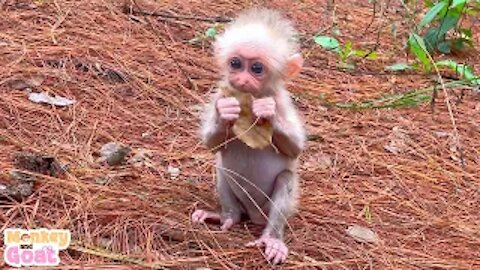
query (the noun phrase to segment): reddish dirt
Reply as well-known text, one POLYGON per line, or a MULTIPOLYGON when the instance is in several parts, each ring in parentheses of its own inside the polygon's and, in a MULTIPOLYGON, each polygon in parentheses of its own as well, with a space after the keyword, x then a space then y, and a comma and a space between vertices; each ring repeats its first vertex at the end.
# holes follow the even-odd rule
MULTIPOLYGON (((258 4, 280 9, 294 20, 300 32, 306 63, 301 75, 288 85, 306 122, 310 140, 302 156, 300 169, 302 192, 298 214, 290 220, 287 240, 291 253, 284 269, 480 269, 480 119, 480 97, 469 89, 439 90, 433 113, 428 102, 412 108, 349 110, 327 106, 333 102, 359 102, 433 85, 433 76, 414 72, 395 74, 383 72, 383 66, 413 59, 402 49, 412 25, 399 1, 379 1, 375 13, 369 1, 343 1, 329 7, 326 1, 217 1, 137 1, 146 12, 192 16, 196 18, 147 16, 140 14, 125 14, 122 1, 21 1, 7 0, 0 3, 0 183, 9 183, 9 171, 14 167, 14 154, 20 151, 32 151, 52 155, 70 166, 69 173, 60 177, 38 175, 33 194, 20 202, 0 200, 0 228, 63 228, 72 230, 74 240, 68 250, 61 252, 63 269, 121 269, 157 267, 184 269, 207 267, 214 269, 271 269, 259 250, 243 247, 245 243, 257 237, 261 228, 244 222, 227 233, 221 233, 216 225, 193 227, 188 218, 195 207, 219 208, 214 190, 213 157, 198 140, 198 105, 206 102, 218 76, 211 52, 210 39, 194 46, 185 42, 213 25, 198 18, 232 17, 243 8, 258 4), (349 72, 337 68, 338 56, 315 45, 310 38, 319 31, 330 36, 334 21, 340 31, 339 41, 351 40, 355 48, 371 49, 378 43, 379 60, 360 60, 356 70, 349 72), (151 166, 137 168, 132 166, 108 167, 96 163, 100 147, 111 140, 152 151, 151 166), (29 102, 26 91, 12 89, 11 80, 40 74, 46 79, 37 89, 77 100, 75 105, 63 108, 36 104, 29 102), (376 244, 360 244, 346 234, 346 229, 353 224, 371 228, 382 240, 376 244), (171 180, 167 166, 180 167, 180 177, 171 180), (393 141, 400 144, 398 154, 384 148, 393 141), (398 32, 395 40, 390 33, 394 21, 398 32), (107 183, 98 183, 99 177, 110 179, 107 183), (118 78, 119 71, 127 80, 118 78)), ((480 73, 480 57, 478 51, 471 49, 453 59, 472 65, 480 73)), ((477 46, 480 42, 478 21, 473 27, 477 46)), ((411 19, 418 22, 421 9, 411 19)))

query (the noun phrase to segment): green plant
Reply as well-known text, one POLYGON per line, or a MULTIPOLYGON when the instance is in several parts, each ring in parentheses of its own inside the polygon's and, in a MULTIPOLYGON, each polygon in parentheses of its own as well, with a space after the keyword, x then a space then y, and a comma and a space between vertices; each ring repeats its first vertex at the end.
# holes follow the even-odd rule
POLYGON ((453 51, 463 49, 466 45, 473 46, 472 32, 472 28, 461 28, 459 24, 462 17, 467 15, 472 16, 476 16, 480 10, 480 0, 444 0, 436 1, 435 3, 429 0, 425 0, 426 5, 430 8, 418 25, 415 32, 420 33, 426 26, 430 26, 424 31, 423 40, 428 51, 431 52, 438 51, 447 54, 453 51))
MULTIPOLYGON (((343 109, 355 110, 374 109, 396 108, 407 107, 414 107, 432 100, 433 94, 437 86, 431 86, 423 89, 414 90, 404 93, 393 94, 387 95, 377 99, 368 101, 361 102, 345 103, 334 103, 335 107, 343 109)), ((453 81, 444 84, 445 88, 453 88, 468 85, 465 81, 453 81)))
POLYGON ((219 23, 216 23, 211 26, 212 27, 207 28, 204 32, 199 33, 193 38, 188 41, 188 43, 193 44, 197 44, 203 42, 207 40, 213 40, 216 36, 217 35, 219 30, 223 27, 223 25, 219 23))
POLYGON ((408 69, 421 69, 425 72, 429 72, 435 67, 439 69, 447 68, 456 72, 466 84, 476 86, 480 85, 480 77, 475 75, 472 68, 464 64, 459 64, 452 60, 434 61, 429 54, 436 50, 445 53, 449 53, 453 50, 459 50, 463 48, 465 44, 473 47, 472 34, 472 30, 458 27, 461 17, 467 15, 475 15, 479 13, 480 9, 480 0, 440 0, 435 3, 427 0, 425 2, 430 8, 419 23, 415 30, 411 33, 407 42, 407 46, 416 59, 416 63, 410 65, 405 63, 399 63, 385 67, 386 70, 395 71, 400 71, 408 69), (428 25, 430 26, 423 37, 417 34, 428 25), (447 35, 449 31, 454 32, 450 37, 447 35))
POLYGON ((348 40, 343 47, 338 40, 333 37, 327 36, 314 36, 314 42, 324 48, 328 50, 336 52, 338 55, 340 63, 340 67, 350 69, 355 69, 355 60, 352 58, 356 57, 361 59, 366 58, 373 60, 377 58, 378 54, 375 52, 357 49, 353 49, 352 42, 348 40))

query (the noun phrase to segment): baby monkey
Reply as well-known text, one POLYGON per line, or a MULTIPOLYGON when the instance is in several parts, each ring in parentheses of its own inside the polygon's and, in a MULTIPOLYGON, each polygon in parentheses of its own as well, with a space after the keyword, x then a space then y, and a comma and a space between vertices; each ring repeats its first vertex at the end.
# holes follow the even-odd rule
POLYGON ((291 23, 278 12, 262 8, 256 8, 241 13, 237 19, 226 28, 224 33, 218 37, 214 45, 215 55, 222 72, 222 78, 218 90, 207 107, 202 124, 201 133, 202 139, 206 146, 216 153, 216 166, 217 186, 221 207, 220 213, 197 209, 192 215, 192 223, 200 223, 206 220, 220 222, 222 230, 227 230, 240 221, 242 216, 247 216, 256 224, 266 225, 260 238, 247 245, 265 247, 265 256, 274 264, 285 262, 288 254, 288 249, 283 240, 283 236, 288 217, 295 212, 298 192, 297 159, 304 147, 305 139, 304 129, 284 83, 298 74, 303 64, 303 59, 299 52, 299 46, 295 39, 296 32, 291 23), (236 93, 247 94, 251 97, 249 112, 255 120, 252 125, 264 123, 268 123, 272 131, 269 145, 261 148, 249 146, 232 133, 232 129, 244 109, 236 93))

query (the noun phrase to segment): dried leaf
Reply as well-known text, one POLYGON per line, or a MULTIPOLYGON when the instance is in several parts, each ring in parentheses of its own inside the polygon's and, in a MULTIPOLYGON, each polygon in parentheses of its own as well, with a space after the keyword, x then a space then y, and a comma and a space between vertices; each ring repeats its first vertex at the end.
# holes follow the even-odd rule
POLYGON ((142 167, 144 166, 149 167, 153 167, 153 165, 150 159, 152 156, 152 152, 148 150, 144 149, 138 149, 134 151, 134 156, 128 160, 127 164, 131 164, 136 167, 142 167))
POLYGON ((24 90, 30 88, 34 88, 40 86, 44 81, 44 77, 41 75, 32 75, 32 76, 24 78, 14 79, 10 81, 9 82, 10 87, 16 90, 24 90))
POLYGON ((461 157, 461 152, 460 143, 458 139, 458 136, 456 136, 452 134, 452 135, 449 136, 449 142, 450 158, 455 161, 462 165, 464 165, 464 161, 462 155, 461 157))
POLYGON ((376 243, 380 240, 379 239, 376 233, 370 229, 356 225, 352 225, 354 226, 351 226, 346 230, 347 234, 353 238, 357 241, 363 243, 376 243))
POLYGON ((40 93, 30 93, 29 96, 29 100, 36 103, 46 103, 51 105, 62 106, 68 106, 73 104, 77 101, 73 100, 72 100, 62 97, 56 95, 52 97, 47 92, 44 92, 40 93))
POLYGON ((272 144, 273 128, 270 122, 266 121, 258 122, 254 125, 256 119, 252 112, 252 96, 249 94, 231 90, 224 89, 225 96, 232 96, 236 98, 240 103, 241 110, 239 118, 237 119, 232 128, 233 133, 243 142, 250 147, 254 149, 262 149, 272 144))
POLYGON ((371 222, 372 220, 372 215, 371 210, 369 206, 370 205, 365 205, 364 209, 363 210, 365 218, 368 222, 371 222))
POLYGON ((96 184, 101 185, 106 185, 104 184, 108 183, 109 179, 107 177, 103 176, 98 176, 94 178, 96 184))
POLYGON ((329 155, 325 154, 321 154, 315 155, 311 155, 303 164, 304 169, 308 171, 314 171, 318 169, 323 170, 330 168, 333 166, 333 158, 329 155))
POLYGON ((198 104, 191 106, 189 109, 190 111, 195 117, 200 118, 202 114, 204 107, 202 104, 198 104))
POLYGON ((390 140, 388 144, 384 145, 384 149, 391 153, 398 154, 403 153, 406 149, 408 145, 407 143, 409 139, 407 131, 404 130, 397 126, 392 128, 392 132, 390 136, 390 140))

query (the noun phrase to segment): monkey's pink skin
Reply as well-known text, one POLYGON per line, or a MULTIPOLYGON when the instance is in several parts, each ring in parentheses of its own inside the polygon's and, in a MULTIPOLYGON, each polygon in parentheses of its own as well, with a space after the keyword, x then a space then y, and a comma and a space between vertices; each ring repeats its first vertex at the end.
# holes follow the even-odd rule
POLYGON ((194 224, 203 223, 204 223, 206 219, 207 219, 211 220, 215 222, 219 222, 221 219, 221 218, 220 214, 213 212, 202 210, 196 210, 192 215, 192 221, 194 224))
MULTIPOLYGON (((192 215, 192 220, 193 224, 204 223, 207 219, 213 222, 221 222, 221 215, 218 213, 209 211, 201 210, 196 210, 192 215)), ((226 218, 222 223, 221 229, 222 231, 226 231, 230 229, 234 224, 235 223, 233 219, 231 218, 226 218)))
POLYGON ((265 247, 265 251, 264 251, 266 259, 270 261, 274 264, 284 263, 288 255, 288 248, 282 240, 268 236, 263 236, 258 239, 254 241, 247 243, 247 246, 265 247))
POLYGON ((220 119, 225 122, 230 122, 238 119, 241 110, 239 101, 236 98, 232 97, 229 97, 225 98, 219 98, 217 101, 216 106, 220 119))
POLYGON ((282 240, 287 219, 295 213, 299 193, 297 168, 298 158, 306 143, 305 129, 292 99, 284 83, 299 74, 304 61, 299 51, 299 45, 295 38, 296 32, 291 22, 275 10, 261 9, 253 9, 242 14, 219 35, 214 45, 214 50, 222 77, 216 92, 207 106, 202 119, 201 135, 202 141, 216 156, 216 183, 222 212, 218 214, 204 211, 195 212, 192 218, 194 223, 210 220, 220 221, 222 230, 226 230, 239 221, 241 216, 248 216, 253 223, 266 225, 260 238, 250 244, 265 247, 265 258, 275 264, 284 262, 288 254, 288 248, 282 240), (242 95, 234 95, 238 100, 224 96, 230 92, 238 92, 254 99, 250 111, 244 112, 259 118, 257 123, 270 122, 272 130, 271 143, 263 148, 252 148, 234 136, 233 129, 240 116, 240 112, 244 109, 242 95))
POLYGON ((275 116, 276 112, 276 103, 274 98, 272 97, 266 97, 268 98, 257 99, 253 101, 252 110, 255 116, 259 118, 269 119, 269 120, 273 118, 275 116))
POLYGON ((227 218, 223 223, 221 227, 221 229, 222 231, 226 231, 230 229, 234 224, 234 222, 232 218, 227 218))

